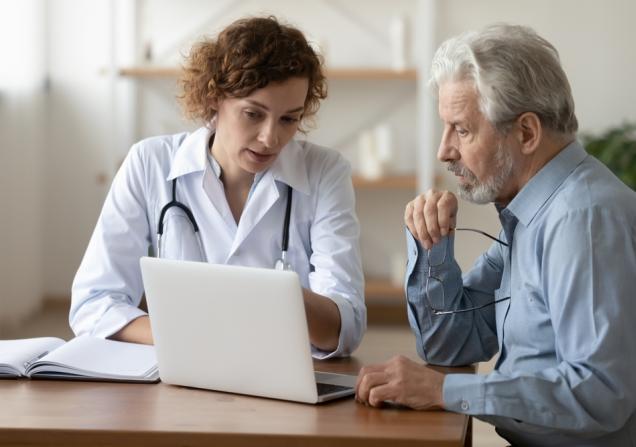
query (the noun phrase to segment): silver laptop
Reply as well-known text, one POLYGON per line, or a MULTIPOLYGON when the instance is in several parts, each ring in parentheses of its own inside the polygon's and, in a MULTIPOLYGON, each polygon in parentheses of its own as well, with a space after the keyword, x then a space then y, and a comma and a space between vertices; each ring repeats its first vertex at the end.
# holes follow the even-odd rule
POLYGON ((355 376, 320 372, 314 372, 302 293, 298 277, 294 272, 143 257, 140 262, 161 379, 164 383, 309 403, 317 403, 354 394, 355 376))

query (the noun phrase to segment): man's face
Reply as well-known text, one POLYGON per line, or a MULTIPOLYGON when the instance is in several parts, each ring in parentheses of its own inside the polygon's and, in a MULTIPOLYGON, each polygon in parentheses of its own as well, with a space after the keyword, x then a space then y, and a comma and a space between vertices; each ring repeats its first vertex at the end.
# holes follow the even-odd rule
POLYGON ((448 169, 458 177, 459 196, 474 203, 502 202, 506 200, 506 192, 509 188, 513 170, 513 157, 505 137, 499 133, 479 110, 478 97, 472 81, 447 81, 439 86, 439 114, 444 126, 442 138, 438 151, 438 159, 446 163, 448 169))

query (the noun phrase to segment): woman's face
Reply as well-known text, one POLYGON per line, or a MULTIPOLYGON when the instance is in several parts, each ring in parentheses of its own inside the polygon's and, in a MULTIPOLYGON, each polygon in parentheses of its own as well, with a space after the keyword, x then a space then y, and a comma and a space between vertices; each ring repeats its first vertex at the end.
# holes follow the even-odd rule
POLYGON ((304 105, 308 90, 308 79, 295 77, 278 83, 271 83, 263 88, 255 90, 248 96, 240 98, 225 98, 217 104, 216 132, 212 148, 212 153, 221 166, 226 175, 256 174, 270 167, 274 162, 282 149, 296 133, 304 110, 304 105))

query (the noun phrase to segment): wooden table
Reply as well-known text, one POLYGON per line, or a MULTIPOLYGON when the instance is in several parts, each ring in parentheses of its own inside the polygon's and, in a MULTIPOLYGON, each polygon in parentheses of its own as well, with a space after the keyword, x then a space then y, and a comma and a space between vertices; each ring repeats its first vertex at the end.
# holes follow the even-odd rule
MULTIPOLYGON (((350 398, 319 405, 311 405, 185 388, 161 384, 152 385, 24 380, 0 380, 0 445, 116 446, 197 446, 201 445, 238 446, 411 446, 461 446, 470 443, 470 419, 465 416, 441 411, 421 412, 404 409, 374 409, 358 404, 350 398)), ((375 329, 368 332, 362 345, 353 358, 316 362, 316 370, 356 373, 362 365, 386 360, 398 352, 415 359, 414 340, 405 329, 375 329)))

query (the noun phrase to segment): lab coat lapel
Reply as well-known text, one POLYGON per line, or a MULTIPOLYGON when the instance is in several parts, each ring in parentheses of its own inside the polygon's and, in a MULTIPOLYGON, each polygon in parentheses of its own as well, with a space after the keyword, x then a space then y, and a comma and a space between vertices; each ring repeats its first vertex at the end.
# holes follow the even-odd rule
POLYGON ((263 217, 277 201, 281 196, 276 183, 270 172, 266 173, 257 185, 250 198, 241 216, 232 247, 229 254, 228 259, 232 256, 242 243, 248 236, 263 217))

